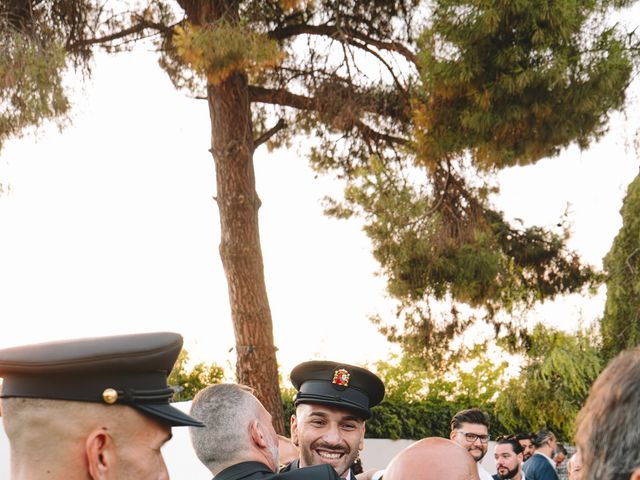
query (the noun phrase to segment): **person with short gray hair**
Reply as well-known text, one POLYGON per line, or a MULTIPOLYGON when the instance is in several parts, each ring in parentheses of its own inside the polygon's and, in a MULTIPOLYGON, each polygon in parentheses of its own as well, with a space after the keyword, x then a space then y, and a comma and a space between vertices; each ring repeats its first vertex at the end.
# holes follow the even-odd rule
POLYGON ((269 414, 246 386, 234 384, 219 384, 204 389, 197 394, 192 403, 190 414, 209 427, 202 429, 192 429, 190 433, 192 444, 200 461, 215 475, 227 467, 246 460, 249 455, 262 462, 275 471, 278 465, 278 438, 271 424, 271 419, 269 414))
POLYGON ((295 480, 316 479, 337 480, 338 478, 333 469, 327 465, 302 469, 284 474, 276 474, 279 465, 278 458, 278 437, 272 424, 271 416, 247 386, 235 384, 216 384, 199 391, 192 403, 190 415, 205 424, 204 428, 190 430, 192 444, 198 458, 207 467, 217 480, 253 480, 286 479, 295 480))
POLYGON ((586 480, 640 480, 640 429, 638 425, 638 413, 640 409, 640 346, 619 354, 613 359, 592 385, 587 401, 578 415, 576 440, 582 459, 582 478, 586 480))

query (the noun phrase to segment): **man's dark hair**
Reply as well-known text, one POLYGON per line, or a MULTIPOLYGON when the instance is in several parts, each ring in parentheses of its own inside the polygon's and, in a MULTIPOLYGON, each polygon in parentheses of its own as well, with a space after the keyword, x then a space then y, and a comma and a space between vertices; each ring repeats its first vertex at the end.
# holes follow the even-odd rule
POLYGON ((531 433, 527 433, 522 432, 515 434, 514 437, 517 441, 524 440, 528 440, 533 441, 535 434, 531 433))
POLYGON ((617 355, 592 385, 587 401, 578 416, 576 440, 582 456, 584 480, 616 480, 629 479, 634 471, 640 467, 640 430, 638 426, 638 413, 640 409, 640 346, 617 355))
POLYGON ((557 445, 556 452, 558 453, 562 453, 566 456, 564 457, 568 456, 568 453, 565 447, 562 443, 558 443, 557 445))
POLYGON ((480 424, 486 426, 488 430, 491 422, 487 413, 477 408, 472 408, 460 411, 453 416, 450 423, 451 427, 451 430, 458 429, 461 427, 462 423, 480 424))
POLYGON ((519 454, 524 452, 524 448, 523 448, 515 437, 514 435, 509 437, 498 437, 496 440, 496 445, 501 445, 506 444, 511 445, 513 450, 515 454, 519 454))
POLYGON ((552 431, 542 429, 538 432, 532 440, 533 445, 537 448, 539 448, 548 443, 556 438, 552 431))

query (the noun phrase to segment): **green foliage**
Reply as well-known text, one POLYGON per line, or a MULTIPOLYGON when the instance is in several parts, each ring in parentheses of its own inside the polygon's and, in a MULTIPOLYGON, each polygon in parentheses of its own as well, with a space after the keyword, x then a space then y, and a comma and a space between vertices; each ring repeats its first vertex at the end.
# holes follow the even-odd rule
POLYGON ((0 148, 9 137, 21 135, 23 131, 29 127, 37 127, 47 120, 60 120, 68 112, 69 104, 62 83, 62 73, 65 67, 66 55, 62 43, 50 42, 13 30, 0 14, 0 29, 2 36, 0 43, 0 106, 0 148))
POLYGON ((638 273, 640 268, 640 175, 630 183, 620 212, 622 217, 623 225, 613 242, 612 247, 604 259, 604 267, 608 274, 606 282, 607 288, 607 297, 604 314, 601 320, 601 331, 603 346, 603 351, 605 358, 610 359, 617 355, 620 351, 640 344, 640 277, 638 273))
POLYGON ((196 364, 191 370, 187 371, 187 365, 189 358, 188 352, 183 349, 180 354, 168 379, 168 385, 178 388, 173 398, 173 401, 184 401, 191 400, 198 391, 210 385, 220 383, 224 377, 224 369, 214 363, 208 365, 203 362, 196 364))
POLYGON ((373 244, 373 253, 387 278, 389 294, 401 301, 400 315, 404 317, 403 329, 381 325, 381 330, 392 341, 401 343, 407 352, 438 362, 449 347, 450 341, 477 319, 461 316, 455 305, 461 303, 483 310, 486 321, 493 322, 495 312, 526 308, 559 295, 581 291, 587 286, 595 287, 601 279, 594 269, 581 263, 578 254, 567 249, 568 228, 561 228, 556 232, 536 227, 525 228, 510 224, 501 213, 489 207, 488 196, 492 189, 483 183, 475 187, 463 181, 464 173, 450 170, 445 178, 439 176, 430 184, 423 176, 426 186, 420 187, 420 171, 416 169, 401 170, 394 164, 373 156, 368 168, 361 167, 352 175, 345 192, 345 201, 340 204, 328 200, 326 211, 333 216, 347 217, 356 213, 365 218, 364 228, 373 244), (434 315, 428 305, 432 299, 450 301, 454 305, 446 316, 434 315), (433 191, 443 192, 440 197, 433 200, 433 191), (445 188, 441 182, 449 182, 445 188))
POLYGON ((522 338, 520 342, 513 342, 514 338, 509 338, 503 343, 511 349, 517 348, 525 351, 525 362, 518 377, 511 379, 501 393, 496 402, 495 413, 500 422, 510 431, 536 431, 543 427, 550 428, 562 439, 572 439, 575 417, 587 397, 589 388, 604 366, 599 350, 590 332, 579 332, 573 335, 538 325, 529 336, 522 338))
POLYGON ((504 428, 493 416, 494 402, 500 391, 503 377, 505 373, 506 363, 502 362, 496 364, 487 356, 484 347, 476 347, 450 364, 448 369, 441 371, 434 370, 431 365, 417 362, 413 357, 403 356, 399 362, 377 362, 376 371, 385 384, 386 390, 385 400, 378 406, 373 409, 373 418, 367 422, 367 436, 371 438, 416 439, 432 436, 449 437, 450 421, 453 415, 460 410, 472 407, 480 408, 488 412, 492 418, 491 432, 494 436, 505 432, 504 428))
POLYGON ((631 52, 626 48, 626 37, 614 28, 607 28, 604 13, 610 7, 633 3, 604 0, 577 2, 572 0, 512 1, 483 0, 479 1, 439 0, 434 2, 431 24, 421 38, 421 73, 425 95, 417 107, 416 117, 418 157, 421 161, 431 165, 470 151, 477 167, 484 169, 500 168, 516 164, 526 165, 545 157, 557 155, 563 147, 575 142, 583 149, 605 132, 609 111, 622 108, 632 69, 631 52))

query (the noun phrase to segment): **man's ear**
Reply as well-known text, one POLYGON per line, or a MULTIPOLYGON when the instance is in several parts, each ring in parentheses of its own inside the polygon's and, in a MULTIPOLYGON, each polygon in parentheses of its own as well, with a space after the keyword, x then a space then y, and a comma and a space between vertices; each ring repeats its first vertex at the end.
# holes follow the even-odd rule
POLYGON ((450 435, 450 440, 454 440, 455 437, 457 432, 455 430, 451 430, 450 435))
POLYGON ((291 417, 290 422, 291 442, 297 447, 299 447, 299 441, 297 423, 297 419, 295 414, 294 413, 291 417))
POLYGON ((116 460, 116 455, 113 440, 109 434, 103 429, 96 429, 90 433, 86 440, 85 446, 88 470, 92 480, 101 480, 106 479, 108 474, 113 471, 116 460))
POLYGON ((640 480, 640 467, 638 468, 636 468, 632 473, 630 477, 630 480, 640 480))
POLYGON ((254 444, 258 446, 259 448, 263 449, 268 447, 268 444, 265 438, 260 422, 257 420, 253 420, 250 424, 249 429, 251 438, 254 444))
POLYGON ((364 421, 362 424, 362 435, 359 443, 358 450, 361 451, 364 449, 364 439, 366 431, 366 424, 364 421))

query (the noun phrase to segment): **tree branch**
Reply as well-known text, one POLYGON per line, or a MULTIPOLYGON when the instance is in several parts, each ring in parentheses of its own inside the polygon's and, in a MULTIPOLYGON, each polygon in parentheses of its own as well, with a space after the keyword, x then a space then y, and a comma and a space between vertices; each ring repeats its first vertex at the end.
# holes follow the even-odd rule
POLYGON ((249 97, 251 102, 259 102, 292 107, 301 110, 318 110, 319 103, 313 98, 295 94, 285 89, 272 89, 256 86, 249 86, 249 97))
POLYGON ((103 37, 93 38, 87 39, 68 45, 68 49, 73 50, 93 45, 106 43, 140 33, 148 29, 154 30, 166 34, 172 34, 172 26, 168 26, 140 19, 138 23, 128 28, 103 37))
MULTIPOLYGON (((399 42, 386 42, 377 40, 350 27, 338 27, 334 25, 317 25, 297 24, 279 27, 268 33, 269 37, 276 40, 282 40, 304 34, 326 36, 331 38, 338 39, 347 35, 346 39, 350 44, 355 39, 382 50, 393 51, 398 53, 414 65, 417 65, 417 59, 414 53, 410 51, 407 47, 399 42)), ((359 43, 353 45, 360 47, 359 43)))
POLYGON ((355 126, 361 133, 364 137, 372 139, 375 141, 380 142, 381 141, 386 143, 406 145, 410 142, 406 139, 401 137, 397 137, 379 132, 373 129, 365 124, 361 121, 355 122, 355 126))
POLYGON ((287 127, 287 123, 283 119, 279 119, 275 126, 265 132, 256 139, 254 141, 254 148, 253 146, 254 151, 263 143, 264 143, 270 138, 278 132, 283 129, 287 127))

